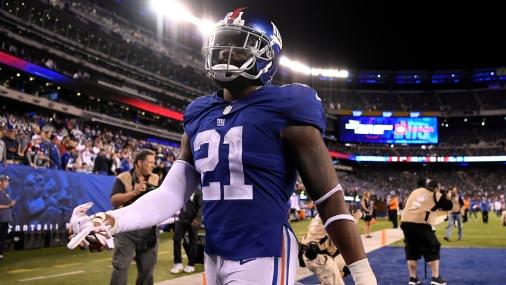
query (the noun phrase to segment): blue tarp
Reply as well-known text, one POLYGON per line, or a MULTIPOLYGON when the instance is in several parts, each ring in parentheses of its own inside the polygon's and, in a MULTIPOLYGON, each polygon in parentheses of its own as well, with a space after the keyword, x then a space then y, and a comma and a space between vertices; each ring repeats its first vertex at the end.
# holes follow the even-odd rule
POLYGON ((89 201, 94 202, 94 207, 88 212, 93 213, 112 209, 109 197, 115 180, 115 176, 110 176, 76 173, 64 171, 45 169, 37 169, 25 166, 9 165, 5 167, 0 165, 0 174, 7 174, 10 178, 10 187, 6 190, 10 198, 16 200, 16 205, 13 210, 13 231, 27 230, 31 231, 49 229, 53 230, 62 228, 69 220, 74 207, 89 201))

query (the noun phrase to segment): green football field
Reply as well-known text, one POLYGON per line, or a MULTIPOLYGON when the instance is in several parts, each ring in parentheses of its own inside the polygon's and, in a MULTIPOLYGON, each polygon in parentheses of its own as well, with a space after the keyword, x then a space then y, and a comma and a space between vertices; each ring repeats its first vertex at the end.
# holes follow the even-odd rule
MULTIPOLYGON (((76 284, 91 285, 108 284, 111 270, 111 252, 93 253, 80 250, 69 251, 65 248, 44 248, 31 250, 6 252, 4 261, 0 263, 0 283, 4 285, 13 284, 76 284)), ((489 224, 483 224, 480 220, 474 219, 463 225, 464 237, 462 241, 456 241, 456 231, 453 239, 449 243, 442 240, 446 223, 439 226, 436 234, 444 246, 467 247, 489 247, 506 248, 506 227, 502 226, 496 216, 491 213, 489 224)), ((172 239, 172 233, 163 233, 161 240, 158 261, 155 271, 155 282, 182 276, 186 273, 174 275, 169 272, 173 264, 172 239)), ((291 223, 298 238, 302 237, 306 230, 309 220, 291 223)), ((373 231, 391 227, 391 223, 385 220, 380 220, 372 227, 373 231)), ((129 272, 129 284, 135 284, 136 269, 133 263, 129 272)), ((203 265, 197 264, 196 268, 198 273, 203 270, 203 265)), ((358 225, 363 233, 362 220, 358 225)), ((395 245, 403 245, 402 240, 395 245)), ((183 258, 185 263, 187 258, 183 258)))

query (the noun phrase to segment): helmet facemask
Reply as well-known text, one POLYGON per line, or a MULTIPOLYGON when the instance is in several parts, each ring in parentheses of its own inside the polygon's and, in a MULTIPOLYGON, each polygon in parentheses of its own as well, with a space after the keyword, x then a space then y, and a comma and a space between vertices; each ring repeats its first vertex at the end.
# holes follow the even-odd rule
POLYGON ((209 77, 219 82, 229 82, 241 76, 247 79, 256 81, 260 76, 271 68, 274 54, 272 47, 268 38, 256 31, 247 27, 231 25, 223 25, 217 27, 214 33, 209 36, 203 47, 203 54, 205 58, 205 68, 208 72, 209 77))

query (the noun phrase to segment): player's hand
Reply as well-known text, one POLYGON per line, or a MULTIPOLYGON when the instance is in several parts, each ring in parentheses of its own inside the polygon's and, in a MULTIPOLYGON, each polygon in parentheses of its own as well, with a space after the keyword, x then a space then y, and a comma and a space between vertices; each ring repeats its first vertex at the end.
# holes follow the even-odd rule
POLYGON ((89 217, 86 213, 93 205, 92 201, 84 204, 77 206, 74 210, 67 229, 69 234, 70 241, 67 245, 68 249, 73 249, 78 246, 82 248, 82 249, 87 248, 91 251, 100 251, 113 248, 113 243, 111 227, 106 224, 106 214, 102 212, 97 213, 89 217))

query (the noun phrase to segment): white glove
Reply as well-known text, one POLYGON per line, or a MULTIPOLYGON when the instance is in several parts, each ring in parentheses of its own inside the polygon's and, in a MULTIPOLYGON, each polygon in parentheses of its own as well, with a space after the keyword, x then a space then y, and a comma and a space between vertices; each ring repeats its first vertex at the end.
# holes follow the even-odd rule
POLYGON ((349 265, 348 266, 348 270, 349 269, 353 279, 355 285, 377 285, 377 281, 373 272, 370 266, 367 258, 366 258, 359 260, 349 265))
POLYGON ((105 223, 106 215, 103 211, 89 217, 86 213, 93 205, 92 201, 78 206, 74 209, 67 229, 69 233, 70 242, 66 245, 69 249, 73 249, 79 246, 82 248, 87 248, 91 251, 95 250, 100 251, 104 249, 110 249, 114 247, 112 235, 113 235, 113 228, 105 223))

